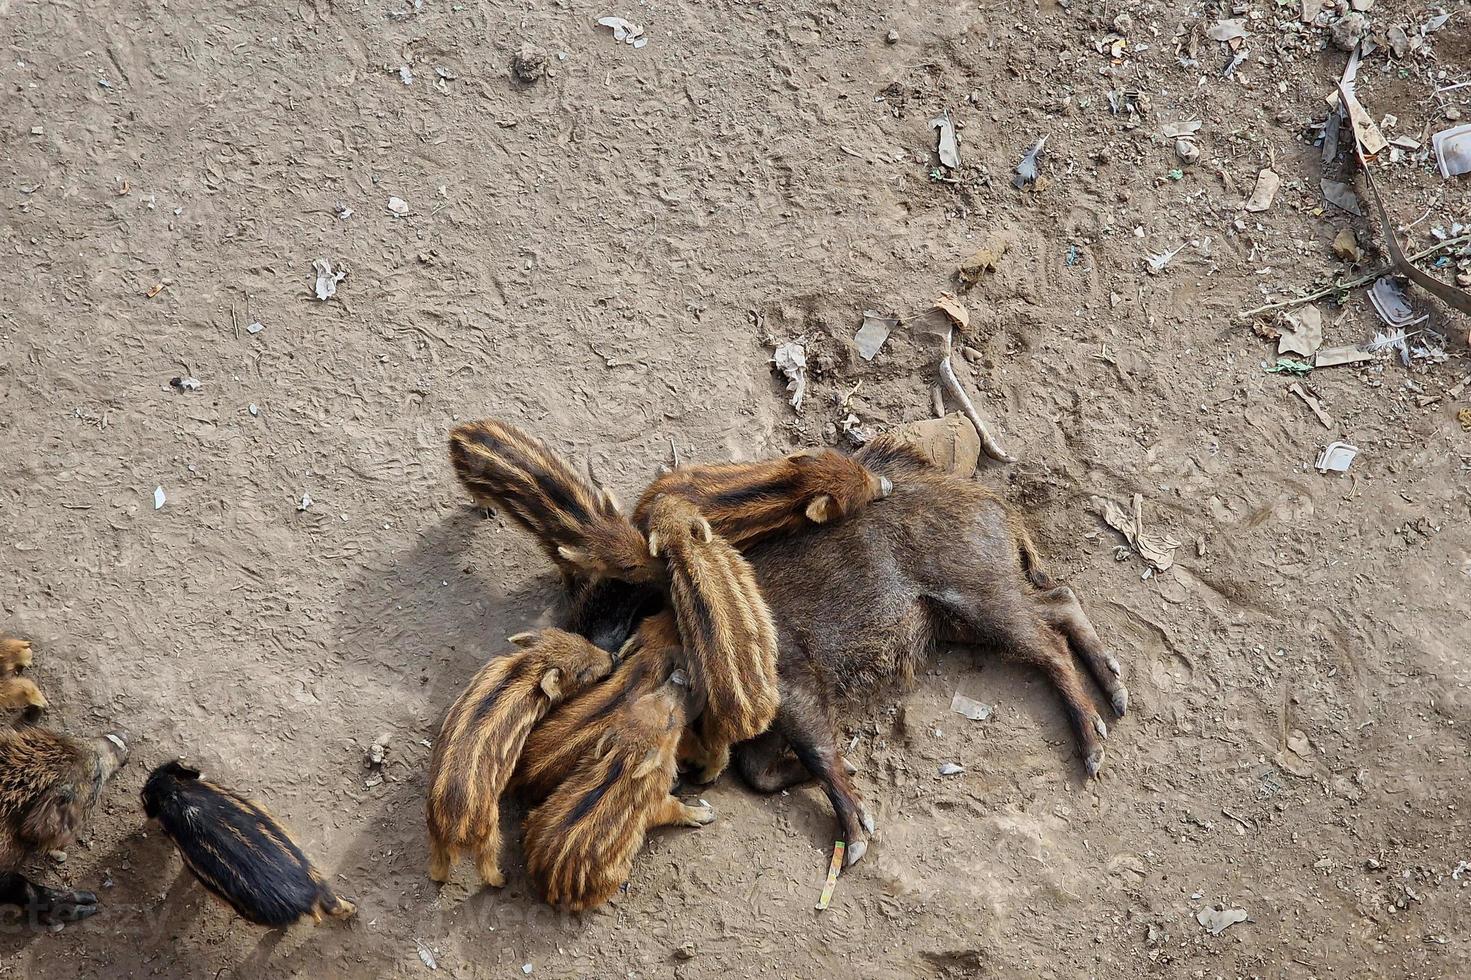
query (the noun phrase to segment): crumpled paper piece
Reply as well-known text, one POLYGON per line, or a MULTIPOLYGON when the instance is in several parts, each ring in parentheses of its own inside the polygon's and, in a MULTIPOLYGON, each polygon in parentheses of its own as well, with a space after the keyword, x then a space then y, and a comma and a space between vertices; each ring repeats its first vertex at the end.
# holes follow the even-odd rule
POLYGON ((1157 572, 1167 571, 1173 565, 1174 553, 1182 543, 1167 534, 1145 531, 1142 513, 1142 494, 1134 494, 1132 500, 1132 512, 1126 510, 1116 502, 1107 498, 1095 497, 1092 502, 1094 510, 1111 527, 1122 534, 1136 553, 1157 572))

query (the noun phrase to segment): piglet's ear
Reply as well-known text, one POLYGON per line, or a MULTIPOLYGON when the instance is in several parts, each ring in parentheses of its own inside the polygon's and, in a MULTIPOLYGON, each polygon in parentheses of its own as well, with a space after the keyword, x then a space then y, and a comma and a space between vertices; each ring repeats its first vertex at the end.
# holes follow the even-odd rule
POLYGON ((647 538, 648 547, 650 556, 654 558, 659 558, 659 538, 657 532, 651 531, 647 538))
POLYGON ((695 534, 705 543, 710 543, 713 539, 713 530, 709 520, 702 516, 697 519, 695 527, 695 534))
POLYGON ((542 677, 540 687, 549 699, 555 702, 561 700, 562 694, 560 685, 562 674, 561 668, 550 668, 542 677))
POLYGON ((827 494, 821 494, 814 498, 807 506, 805 512, 806 517, 814 523, 821 524, 830 520, 834 515, 836 510, 833 498, 827 494))
POLYGON ((508 642, 518 647, 524 648, 533 645, 536 641, 538 637, 538 633, 534 631, 528 631, 515 634, 507 638, 508 642))

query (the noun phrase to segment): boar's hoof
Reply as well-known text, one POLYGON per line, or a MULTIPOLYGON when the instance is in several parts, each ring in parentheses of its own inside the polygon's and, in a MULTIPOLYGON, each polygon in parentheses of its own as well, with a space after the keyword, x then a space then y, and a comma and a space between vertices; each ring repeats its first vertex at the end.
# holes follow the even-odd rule
POLYGON ((1104 749, 1100 747, 1095 749, 1088 753, 1085 759, 1085 766, 1088 777, 1097 777, 1101 769, 1104 756, 1104 749))
POLYGON ((857 863, 866 853, 868 846, 868 840, 859 840, 848 844, 845 852, 844 867, 845 869, 857 863))
POLYGON ((1118 717, 1123 717, 1126 713, 1129 701, 1129 695, 1127 689, 1120 684, 1119 687, 1112 693, 1111 698, 1112 706, 1118 717))
POLYGON ((687 812, 691 826, 703 826, 711 823, 717 818, 714 809, 702 800, 700 806, 687 806, 687 812))

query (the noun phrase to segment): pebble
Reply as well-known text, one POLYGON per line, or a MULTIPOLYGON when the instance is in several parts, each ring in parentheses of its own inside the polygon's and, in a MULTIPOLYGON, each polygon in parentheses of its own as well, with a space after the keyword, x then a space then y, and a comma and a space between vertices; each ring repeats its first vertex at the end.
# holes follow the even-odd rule
POLYGON ((898 43, 900 36, 897 30, 892 29, 888 31, 885 39, 887 44, 893 45, 898 43))

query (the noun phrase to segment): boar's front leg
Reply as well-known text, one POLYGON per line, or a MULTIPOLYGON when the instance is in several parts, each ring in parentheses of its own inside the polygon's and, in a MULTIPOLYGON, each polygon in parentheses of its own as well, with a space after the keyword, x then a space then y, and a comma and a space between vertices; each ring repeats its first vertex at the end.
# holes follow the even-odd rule
POLYGON ((51 889, 30 881, 18 873, 0 873, 0 904, 16 906, 24 912, 27 922, 41 926, 76 921, 89 917, 98 911, 96 894, 85 891, 66 891, 51 889))

